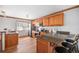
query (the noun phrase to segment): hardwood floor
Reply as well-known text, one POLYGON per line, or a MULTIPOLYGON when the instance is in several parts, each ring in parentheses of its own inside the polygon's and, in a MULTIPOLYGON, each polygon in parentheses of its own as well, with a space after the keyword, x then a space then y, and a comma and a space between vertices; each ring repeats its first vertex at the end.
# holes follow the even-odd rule
POLYGON ((34 39, 30 37, 25 37, 23 38, 19 38, 19 42, 17 46, 14 46, 5 51, 7 53, 36 53, 36 39, 34 39))

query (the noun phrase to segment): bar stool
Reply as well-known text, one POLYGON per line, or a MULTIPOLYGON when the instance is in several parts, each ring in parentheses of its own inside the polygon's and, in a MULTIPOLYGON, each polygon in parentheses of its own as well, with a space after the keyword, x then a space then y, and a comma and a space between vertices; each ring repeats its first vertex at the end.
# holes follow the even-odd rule
POLYGON ((57 47, 55 47, 55 52, 58 53, 68 53, 68 51, 65 47, 59 46, 57 47))
POLYGON ((67 42, 62 42, 62 44, 68 51, 70 54, 72 51, 74 46, 71 44, 67 42))
POLYGON ((70 39, 65 39, 66 42, 62 42, 62 45, 67 48, 69 48, 69 52, 74 52, 78 53, 79 52, 78 49, 78 44, 79 34, 78 34, 74 36, 74 40, 70 39))
POLYGON ((65 39, 66 43, 67 42, 73 43, 75 41, 70 39, 65 39))

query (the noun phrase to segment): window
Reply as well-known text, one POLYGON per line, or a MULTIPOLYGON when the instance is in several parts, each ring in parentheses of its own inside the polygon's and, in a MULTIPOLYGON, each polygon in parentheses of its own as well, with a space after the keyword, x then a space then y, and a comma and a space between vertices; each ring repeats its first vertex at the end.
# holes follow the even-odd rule
POLYGON ((29 28, 29 24, 24 22, 17 22, 17 31, 27 30, 29 28))

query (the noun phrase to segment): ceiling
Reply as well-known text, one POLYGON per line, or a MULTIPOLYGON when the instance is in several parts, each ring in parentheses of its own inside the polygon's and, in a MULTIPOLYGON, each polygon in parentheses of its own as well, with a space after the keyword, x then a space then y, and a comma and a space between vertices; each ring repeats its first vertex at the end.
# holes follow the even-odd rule
POLYGON ((57 11, 61 11, 60 10, 68 8, 74 6, 72 5, 0 5, 0 12, 2 10, 6 12, 4 13, 8 16, 18 17, 22 18, 31 19, 35 19, 49 14, 53 13, 57 11))

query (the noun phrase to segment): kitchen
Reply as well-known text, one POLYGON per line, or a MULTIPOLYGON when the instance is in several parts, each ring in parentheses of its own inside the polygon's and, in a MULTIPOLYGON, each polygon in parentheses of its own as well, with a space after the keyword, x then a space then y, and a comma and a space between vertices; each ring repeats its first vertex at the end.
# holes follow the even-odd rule
MULTIPOLYGON (((61 46, 62 42, 68 45, 70 44, 66 42, 64 42, 67 38, 67 40, 70 39, 68 40, 73 39, 75 40, 75 37, 78 36, 79 36, 78 32, 79 34, 78 28, 79 30, 78 25, 78 21, 79 23, 78 17, 78 13, 79 11, 78 10, 79 8, 75 9, 76 8, 71 8, 69 9, 64 11, 64 10, 57 12, 56 12, 52 14, 47 15, 45 16, 32 21, 34 27, 34 25, 37 27, 38 27, 38 31, 40 26, 41 27, 41 31, 39 31, 41 33, 37 34, 39 33, 37 31, 36 32, 34 31, 32 31, 32 36, 34 39, 36 35, 37 37, 36 36, 37 40, 37 51, 38 53, 41 52, 39 53, 43 52, 41 53, 46 52, 54 52, 55 48, 54 50, 55 47, 50 47, 53 46, 57 45, 59 47, 56 49, 60 49, 56 51, 61 53, 63 53, 61 52, 66 53, 61 49, 66 49, 62 47, 61 46), (40 36, 38 35, 40 34, 40 36), (40 25, 41 24, 43 25, 40 25), (54 43, 51 43, 52 42, 54 43)), ((77 52, 78 53, 78 45, 76 49, 77 49, 76 53, 77 52)), ((36 31, 37 30, 37 29, 36 27, 36 31)), ((68 48, 70 47, 65 47, 68 48)))
MULTIPOLYGON (((79 37, 79 28, 78 29, 79 15, 78 17, 79 13, 78 14, 79 10, 79 6, 77 5, 78 6, 71 5, 71 6, 66 8, 62 6, 65 6, 63 5, 62 5, 58 6, 60 5, 54 6, 56 5, 51 5, 49 6, 48 6, 46 10, 49 9, 49 10, 53 10, 53 12, 48 13, 50 14, 42 15, 42 13, 41 13, 42 16, 30 20, 28 17, 29 17, 28 13, 25 17, 27 16, 27 19, 19 18, 14 17, 6 16, 4 11, 2 11, 1 19, 0 23, 1 23, 0 27, 0 31, 4 33, 5 33, 5 30, 7 33, 7 30, 12 32, 9 33, 13 34, 11 33, 16 33, 16 37, 15 39, 14 37, 15 41, 11 38, 11 36, 9 37, 13 40, 10 41, 14 42, 12 41, 16 42, 15 45, 17 46, 19 42, 18 43, 19 38, 17 37, 21 36, 23 37, 24 35, 27 39, 28 37, 28 36, 34 40, 36 40, 35 43, 36 43, 35 48, 36 49, 35 52, 40 53, 55 53, 55 52, 59 53, 59 50, 64 51, 61 53, 73 53, 73 52, 77 53, 79 52, 78 49, 78 40, 79 38, 75 40, 76 39, 74 38, 79 37), (61 44, 65 43, 69 45, 70 44, 70 46, 67 47, 66 47, 61 44), (21 23, 24 28, 25 29, 21 32, 18 31, 22 30, 22 27, 20 25, 21 23), (51 9, 52 6, 55 7, 56 7, 60 10, 55 9, 54 11, 52 7, 51 9), (70 43, 67 43, 69 42, 65 42, 64 43, 65 39, 69 39, 67 40, 70 41, 70 43), (56 48, 60 48, 62 49, 58 49, 56 52, 56 48), (72 46, 71 43, 71 41, 73 41, 72 46), (70 50, 70 48, 71 46, 72 50, 70 50), (73 38, 74 40, 72 40, 73 38), (14 20, 15 19, 17 20, 14 20), (7 24, 9 25, 6 25, 7 24)), ((38 11, 39 8, 38 7, 40 6, 41 7, 43 8, 44 6, 43 7, 42 6, 39 5, 39 6, 38 6, 35 7, 38 11)), ((17 11, 15 9, 11 11, 14 13, 13 11, 17 11)), ((22 15, 18 15, 20 16, 25 15, 21 12, 22 15)), ((6 8, 3 9, 7 10, 7 6, 6 8)), ((45 10, 46 9, 41 9, 43 10, 42 12, 45 10)), ((24 47, 22 48, 26 50, 28 50, 24 48, 24 47)), ((24 11, 26 10, 23 10, 24 14, 25 13, 24 11)), ((7 43, 10 44, 10 42, 7 43)), ((12 16, 14 16, 13 14, 12 16)), ((31 7, 32 9, 32 6, 31 7)), ((40 15, 40 12, 39 13, 40 15)), ((12 36, 13 38, 13 35, 12 36)))

